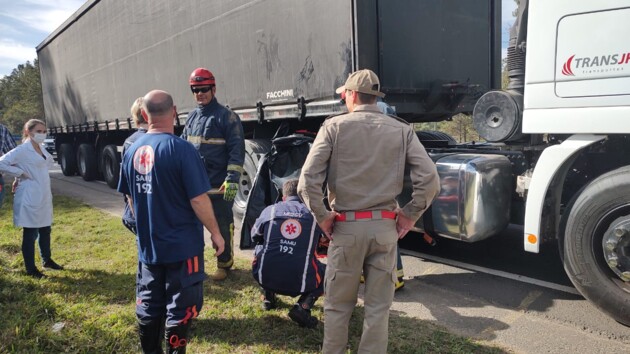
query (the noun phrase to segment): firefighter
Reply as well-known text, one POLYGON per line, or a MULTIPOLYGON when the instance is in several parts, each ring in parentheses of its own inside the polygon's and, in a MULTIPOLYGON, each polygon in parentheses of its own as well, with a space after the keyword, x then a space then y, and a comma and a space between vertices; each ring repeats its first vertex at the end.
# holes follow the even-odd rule
POLYGON ((233 202, 238 190, 240 176, 243 171, 244 155, 244 138, 243 129, 239 116, 228 108, 218 103, 215 96, 216 92, 215 77, 207 68, 197 68, 190 74, 189 83, 193 96, 198 106, 188 114, 186 124, 181 137, 192 143, 200 154, 204 164, 212 189, 208 191, 221 232, 225 240, 225 250, 217 261, 217 270, 209 276, 216 281, 224 280, 233 264, 233 215, 232 210, 233 202))
POLYGON ((276 293, 294 297, 300 295, 299 299, 289 312, 289 317, 302 327, 313 328, 317 326, 318 320, 311 315, 311 309, 316 301, 323 293, 323 281, 325 273, 325 266, 316 259, 315 252, 322 232, 307 208, 300 200, 297 194, 298 179, 294 179, 285 182, 283 186, 283 201, 267 207, 256 221, 251 231, 252 239, 257 245, 255 249, 255 258, 253 262, 253 275, 264 291, 263 309, 268 310, 276 307, 276 293))

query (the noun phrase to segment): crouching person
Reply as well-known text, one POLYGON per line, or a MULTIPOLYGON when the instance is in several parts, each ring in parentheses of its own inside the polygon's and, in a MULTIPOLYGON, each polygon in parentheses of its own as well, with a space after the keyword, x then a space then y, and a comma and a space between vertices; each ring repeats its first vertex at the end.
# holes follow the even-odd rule
POLYGON ((313 328, 317 326, 318 320, 311 315, 311 309, 316 301, 323 293, 323 281, 326 267, 316 259, 315 255, 321 231, 310 212, 297 196, 297 188, 298 180, 294 179, 283 183, 283 201, 267 207, 256 221, 251 232, 253 241, 257 244, 255 250, 255 258, 253 262, 253 276, 263 289, 265 296, 263 302, 263 308, 267 311, 276 307, 276 294, 291 296, 300 296, 297 302, 289 312, 289 317, 302 327, 313 328))
POLYGON ((184 354, 189 340, 188 331, 192 321, 198 316, 203 304, 204 256, 204 244, 203 227, 208 228, 217 256, 224 251, 224 242, 214 215, 211 202, 206 193, 211 187, 206 177, 205 168, 197 152, 191 144, 172 134, 176 113, 171 95, 163 91, 154 90, 144 96, 142 114, 149 123, 149 130, 130 146, 123 159, 118 191, 126 195, 136 221, 138 254, 138 265, 136 285, 136 313, 139 324, 140 340, 143 353, 162 353, 162 343, 166 337, 167 354, 184 354))

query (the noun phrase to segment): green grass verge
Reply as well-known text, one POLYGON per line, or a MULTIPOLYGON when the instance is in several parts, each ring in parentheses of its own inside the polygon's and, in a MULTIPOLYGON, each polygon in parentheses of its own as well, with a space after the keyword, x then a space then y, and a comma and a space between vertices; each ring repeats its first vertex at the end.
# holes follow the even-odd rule
MULTIPOLYGON (((38 280, 25 276, 21 251, 22 230, 12 226, 11 196, 8 194, 0 214, 0 353, 140 353, 135 321, 134 304, 135 273, 137 258, 134 238, 122 225, 119 218, 113 217, 74 200, 60 196, 54 196, 54 222, 52 232, 52 253, 55 260, 67 268, 62 271, 46 270, 47 278, 38 280)), ((280 297, 280 308, 266 312, 260 308, 260 293, 251 275, 249 259, 236 259, 235 268, 228 280, 215 284, 210 281, 205 282, 204 306, 199 318, 193 323, 192 338, 188 351, 192 353, 316 353, 320 351, 323 335, 322 324, 315 330, 301 329, 288 318, 287 313, 295 300, 287 297, 280 297)), ((503 353, 501 349, 486 346, 464 337, 456 336, 426 321, 392 314, 390 318, 389 353, 503 353)), ((350 325, 350 347, 356 352, 362 327, 363 309, 357 306, 350 325)), ((206 269, 209 273, 215 268, 208 248, 206 269)), ((322 319, 321 299, 314 309, 314 315, 322 319)))

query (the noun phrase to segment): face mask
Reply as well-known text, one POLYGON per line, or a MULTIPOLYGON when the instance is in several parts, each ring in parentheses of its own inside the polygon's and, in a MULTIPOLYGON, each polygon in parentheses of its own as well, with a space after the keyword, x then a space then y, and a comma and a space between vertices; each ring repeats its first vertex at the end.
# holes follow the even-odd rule
POLYGON ((42 133, 35 133, 32 138, 33 141, 38 144, 42 144, 45 140, 46 136, 46 134, 42 133))

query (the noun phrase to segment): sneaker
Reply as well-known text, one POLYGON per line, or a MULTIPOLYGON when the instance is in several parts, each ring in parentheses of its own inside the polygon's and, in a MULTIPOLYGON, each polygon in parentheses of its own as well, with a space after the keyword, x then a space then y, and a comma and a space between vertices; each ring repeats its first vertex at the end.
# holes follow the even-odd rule
POLYGON ((209 275, 210 278, 215 281, 221 281, 226 279, 228 275, 228 271, 227 270, 222 268, 218 268, 214 273, 209 275))
POLYGON ((32 277, 35 278, 40 279, 46 277, 45 274, 42 273, 38 270, 36 269, 32 271, 27 271, 27 275, 32 277))
POLYGON ((277 299, 274 293, 272 292, 265 291, 265 294, 263 295, 262 308, 263 310, 268 311, 276 308, 277 306, 277 299))
POLYGON ((310 310, 305 310, 300 306, 296 304, 292 308, 289 312, 289 317, 301 327, 311 328, 311 329, 316 327, 318 323, 318 320, 310 314, 310 310))
POLYGON ((63 270, 64 268, 64 267, 58 264, 51 259, 43 264, 43 267, 55 270, 63 270))

